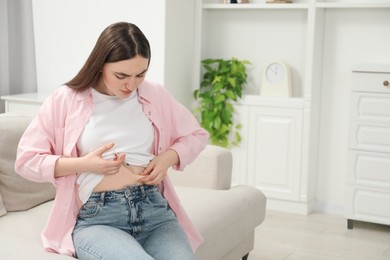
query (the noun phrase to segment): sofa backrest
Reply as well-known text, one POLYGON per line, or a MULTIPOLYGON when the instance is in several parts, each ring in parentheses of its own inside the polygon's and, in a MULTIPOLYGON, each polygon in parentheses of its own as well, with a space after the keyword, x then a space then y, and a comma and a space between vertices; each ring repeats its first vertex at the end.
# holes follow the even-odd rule
POLYGON ((192 163, 187 166, 182 173, 171 168, 169 171, 169 175, 174 185, 181 186, 223 190, 231 188, 232 174, 232 154, 230 150, 225 148, 213 145, 207 145, 207 146, 192 163))
POLYGON ((36 183, 25 179, 15 173, 15 162, 17 146, 22 135, 32 119, 32 117, 10 113, 0 114, 0 216, 13 211, 23 211, 50 200, 54 198, 55 194, 55 190, 51 183, 36 183))

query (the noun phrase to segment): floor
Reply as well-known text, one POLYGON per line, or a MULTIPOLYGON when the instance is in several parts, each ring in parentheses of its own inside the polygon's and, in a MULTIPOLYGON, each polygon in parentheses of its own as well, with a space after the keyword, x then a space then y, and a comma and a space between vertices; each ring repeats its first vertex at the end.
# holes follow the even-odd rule
POLYGON ((342 260, 390 260, 390 226, 381 225, 354 221, 354 228, 350 231, 346 226, 346 220, 341 216, 332 215, 320 213, 315 213, 308 216, 279 212, 269 211, 264 221, 256 230, 256 235, 255 248, 249 255, 249 260, 342 260))

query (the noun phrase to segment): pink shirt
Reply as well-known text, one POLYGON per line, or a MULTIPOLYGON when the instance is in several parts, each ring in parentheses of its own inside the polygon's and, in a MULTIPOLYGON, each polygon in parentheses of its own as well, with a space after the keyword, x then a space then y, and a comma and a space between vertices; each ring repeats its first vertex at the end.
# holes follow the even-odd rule
MULTIPOLYGON (((54 178, 54 171, 56 160, 60 157, 78 157, 76 145, 78 139, 94 108, 91 89, 79 92, 74 91, 66 86, 62 86, 52 93, 42 106, 38 114, 33 120, 23 135, 18 146, 15 168, 17 173, 30 180, 38 182, 50 182, 55 186, 57 191, 53 206, 46 226, 42 233, 44 248, 48 251, 66 255, 74 256, 73 240, 71 236, 81 204, 79 199, 76 181, 76 173, 65 177, 54 178)), ((180 164, 173 167, 179 170, 183 170, 185 166, 192 162, 206 145, 208 140, 208 133, 201 128, 191 112, 175 100, 164 87, 158 84, 145 80, 138 88, 139 100, 143 106, 143 111, 153 124, 155 133, 155 139, 152 152, 156 155, 170 148, 175 150, 179 154, 180 164)), ((181 205, 170 180, 166 177, 159 187, 189 238, 192 247, 194 252, 202 242, 202 238, 181 205)), ((116 115, 125 118, 127 115, 116 115)))

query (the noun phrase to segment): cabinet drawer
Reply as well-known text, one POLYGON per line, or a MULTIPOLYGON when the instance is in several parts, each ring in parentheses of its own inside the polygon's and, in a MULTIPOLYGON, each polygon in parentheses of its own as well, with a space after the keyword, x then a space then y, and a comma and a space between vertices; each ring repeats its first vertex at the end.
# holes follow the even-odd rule
POLYGON ((370 73, 354 72, 352 75, 352 90, 357 91, 369 92, 386 93, 390 93, 390 73, 370 73), (385 82, 388 82, 387 87, 385 82))
POLYGON ((378 152, 390 152, 390 124, 379 124, 363 122, 351 122, 349 138, 349 144, 350 148, 378 152))
POLYGON ((354 92, 351 96, 351 119, 354 121, 371 121, 389 123, 390 125, 390 94, 378 94, 372 93, 354 92))
POLYGON ((348 166, 347 183, 357 185, 363 185, 367 187, 375 187, 389 189, 390 191, 390 154, 384 153, 378 153, 361 151, 351 150, 348 153, 348 166))
POLYGON ((390 205, 390 191, 386 190, 365 188, 357 186, 351 185, 347 185, 346 190, 346 199, 347 201, 346 206, 346 210, 345 214, 347 218, 376 223, 386 224, 389 225, 390 223, 390 207, 387 205, 390 205))

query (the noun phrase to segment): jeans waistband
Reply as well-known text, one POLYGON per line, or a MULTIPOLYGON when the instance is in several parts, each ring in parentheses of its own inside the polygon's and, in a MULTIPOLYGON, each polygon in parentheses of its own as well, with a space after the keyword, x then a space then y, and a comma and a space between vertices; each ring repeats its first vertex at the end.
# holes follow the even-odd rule
POLYGON ((127 186, 121 189, 117 190, 109 191, 97 192, 93 192, 90 197, 90 198, 94 197, 98 197, 102 199, 105 198, 114 198, 127 197, 125 198, 134 197, 143 197, 148 192, 156 191, 157 190, 157 186, 144 185, 133 185, 131 186, 127 186))

